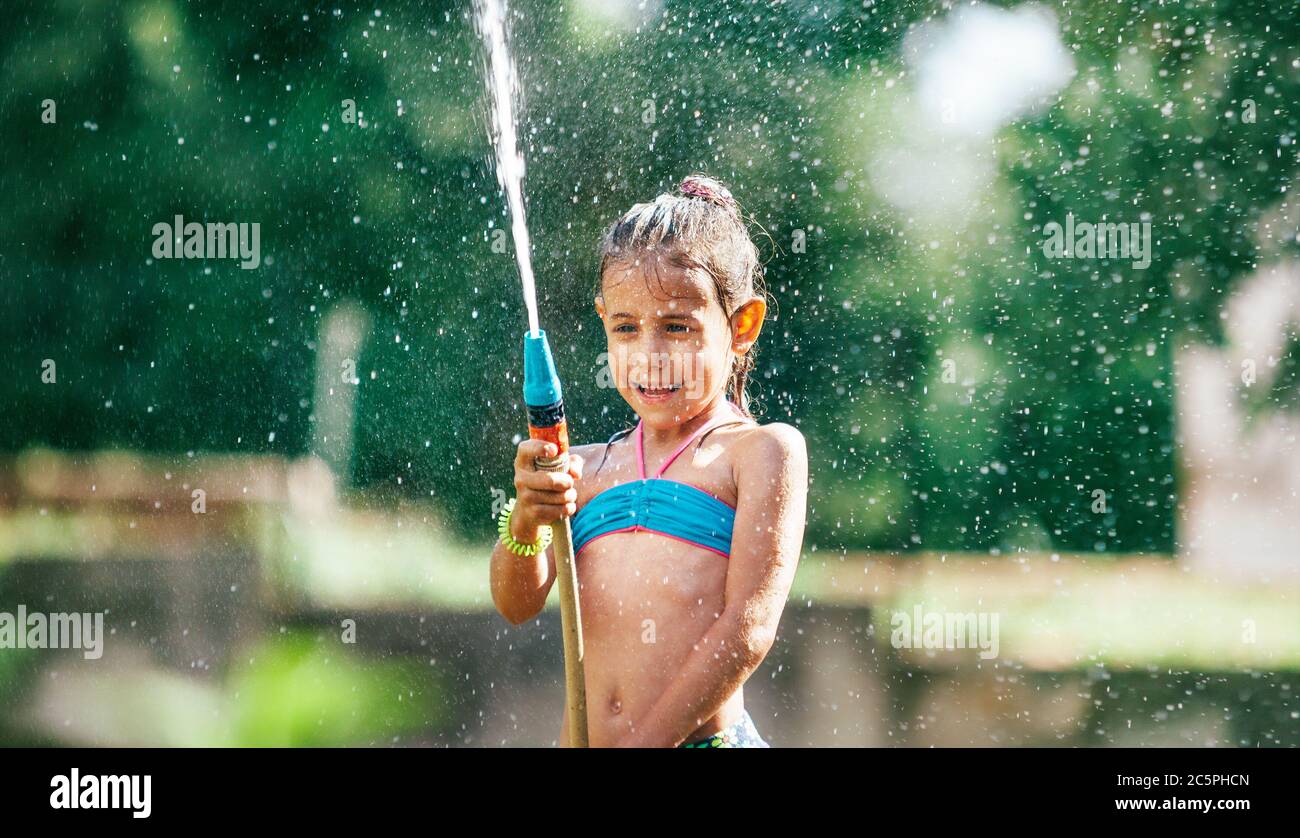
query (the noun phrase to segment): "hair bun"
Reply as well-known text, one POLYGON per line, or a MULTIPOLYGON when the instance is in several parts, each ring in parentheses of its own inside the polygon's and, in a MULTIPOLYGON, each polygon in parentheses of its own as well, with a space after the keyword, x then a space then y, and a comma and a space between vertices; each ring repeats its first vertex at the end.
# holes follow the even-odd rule
POLYGON ((678 188, 679 193, 684 196, 702 199, 733 211, 739 211, 738 204, 728 189, 719 181, 711 177, 700 174, 694 174, 683 179, 678 188))

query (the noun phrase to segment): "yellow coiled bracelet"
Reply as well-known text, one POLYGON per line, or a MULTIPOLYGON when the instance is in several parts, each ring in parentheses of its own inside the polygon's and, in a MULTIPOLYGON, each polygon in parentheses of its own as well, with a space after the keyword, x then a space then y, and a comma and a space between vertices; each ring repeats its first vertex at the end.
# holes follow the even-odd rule
POLYGON ((533 543, 523 543, 514 539, 510 532, 510 523, 513 510, 516 502, 516 498, 510 498, 498 517, 498 525, 499 541, 504 545, 514 554, 524 556, 535 556, 547 548, 553 540, 552 526, 542 525, 539 529, 539 533, 537 541, 533 543))

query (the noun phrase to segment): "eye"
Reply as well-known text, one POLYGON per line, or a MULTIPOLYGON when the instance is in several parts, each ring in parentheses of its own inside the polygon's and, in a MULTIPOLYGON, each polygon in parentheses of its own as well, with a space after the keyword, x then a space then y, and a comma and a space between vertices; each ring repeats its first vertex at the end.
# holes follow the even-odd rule
POLYGON ((671 323, 667 325, 667 330, 671 332, 680 332, 684 333, 690 331, 689 326, 681 323, 671 323))
POLYGON ((635 324, 624 323, 615 327, 612 331, 616 333, 631 333, 635 331, 635 324))

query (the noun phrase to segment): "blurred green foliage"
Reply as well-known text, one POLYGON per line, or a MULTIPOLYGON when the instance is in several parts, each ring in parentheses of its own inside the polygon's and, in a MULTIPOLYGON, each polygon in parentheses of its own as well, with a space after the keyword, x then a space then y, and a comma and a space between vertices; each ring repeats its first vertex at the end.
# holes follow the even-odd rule
POLYGON ((391 661, 363 661, 339 650, 337 643, 320 641, 316 636, 303 631, 265 638, 247 655, 247 663, 233 671, 228 687, 235 699, 230 744, 245 746, 338 746, 359 744, 382 745, 401 742, 404 734, 435 729, 445 717, 446 699, 434 674, 410 660, 391 661))
MULTIPOLYGON (((1170 551, 1175 495, 1172 351, 1185 340, 1218 340, 1220 304, 1235 282, 1270 255, 1258 221, 1282 202, 1296 175, 1296 104, 1300 90, 1300 10, 1259 1, 1051 3, 1077 72, 1051 108, 1001 129, 990 149, 997 179, 956 221, 937 225, 891 206, 870 174, 881 147, 913 144, 926 128, 906 118, 914 75, 903 57, 906 34, 951 10, 941 2, 669 2, 654 20, 624 31, 583 11, 591 4, 518 0, 514 30, 522 82, 529 199, 543 322, 555 339, 577 442, 601 441, 630 418, 615 392, 595 386, 603 336, 591 307, 597 236, 614 215, 700 169, 724 179, 773 239, 767 277, 778 308, 760 343, 758 393, 768 419, 796 422, 808 436, 814 465, 808 543, 821 547, 983 549, 1027 546, 1108 551, 1170 551), (1043 259, 1040 227, 1071 212, 1087 218, 1149 214, 1156 240, 1151 266, 1043 259), (942 359, 958 360, 959 385, 940 384, 942 359), (1091 489, 1107 490, 1111 512, 1091 514, 1091 489), (1257 124, 1236 117, 1246 97, 1258 104, 1257 124), (795 229, 808 232, 806 254, 791 248, 795 229)), ((310 448, 318 329, 323 315, 344 299, 366 307, 373 326, 361 356, 354 480, 436 500, 469 534, 490 535, 491 487, 508 487, 513 439, 521 430, 519 338, 525 326, 512 254, 493 252, 491 231, 506 221, 486 138, 479 49, 466 2, 349 3, 12 0, 0 41, 4 223, 0 229, 5 370, 0 446, 302 452, 310 448), (260 222, 264 266, 247 272, 232 262, 151 261, 152 226, 179 214, 190 220, 260 222), (342 100, 355 100, 365 125, 341 122, 342 100), (40 383, 44 358, 58 361, 58 385, 40 383), (39 120, 44 99, 57 101, 57 124, 39 120)))

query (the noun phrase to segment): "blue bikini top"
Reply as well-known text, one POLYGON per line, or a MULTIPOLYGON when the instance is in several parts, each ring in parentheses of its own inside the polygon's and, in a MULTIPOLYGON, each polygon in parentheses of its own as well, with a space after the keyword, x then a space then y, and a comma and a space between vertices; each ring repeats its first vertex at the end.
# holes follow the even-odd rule
POLYGON ((594 539, 620 532, 652 532, 689 543, 724 556, 729 556, 735 515, 735 508, 705 491, 689 484, 662 478, 662 474, 687 447, 706 431, 731 422, 709 424, 699 429, 672 453, 651 479, 646 477, 643 436, 643 422, 639 422, 634 433, 640 480, 623 483, 602 491, 588 501, 571 521, 575 555, 594 539))

